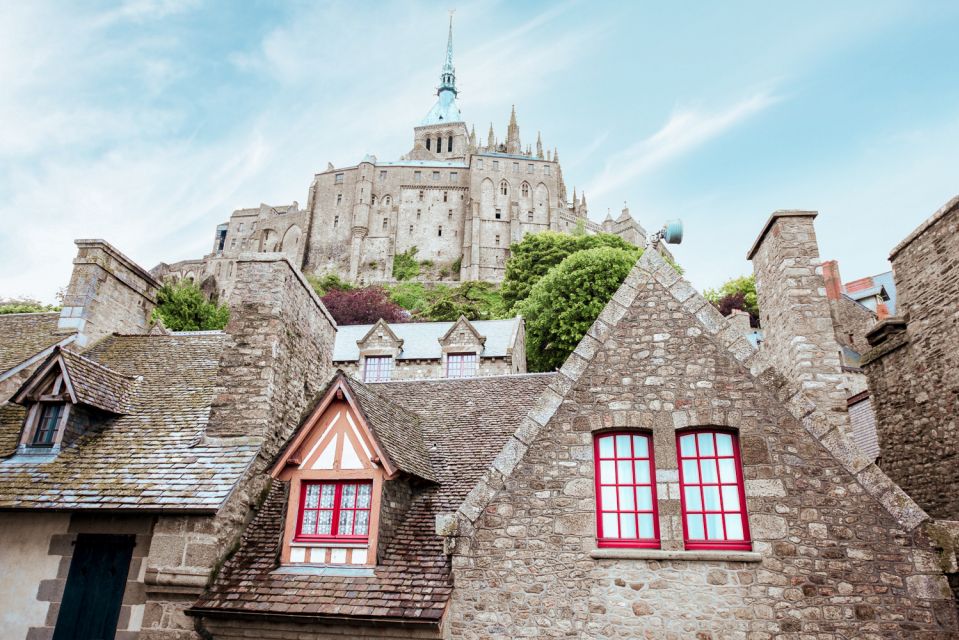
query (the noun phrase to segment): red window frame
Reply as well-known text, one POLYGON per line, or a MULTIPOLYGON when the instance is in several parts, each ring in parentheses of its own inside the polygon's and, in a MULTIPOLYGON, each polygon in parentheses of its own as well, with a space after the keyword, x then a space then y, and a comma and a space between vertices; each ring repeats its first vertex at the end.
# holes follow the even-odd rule
POLYGON ((371 510, 373 498, 372 491, 372 481, 354 480, 323 480, 319 481, 303 481, 300 488, 299 505, 294 541, 327 542, 347 542, 358 543, 367 542, 369 538, 369 530, 372 524, 372 515, 371 510), (331 511, 331 525, 329 534, 302 534, 304 518, 306 511, 316 511, 318 519, 320 511, 331 511), (358 535, 338 533, 341 512, 352 511, 351 526, 351 531, 355 530, 357 513, 366 511, 367 515, 367 533, 358 535), (309 486, 320 486, 320 495, 317 509, 306 509, 306 498, 309 486), (320 508, 323 486, 333 486, 334 492, 332 508, 320 508), (349 485, 356 486, 353 507, 343 507, 343 488, 349 485), (357 507, 360 486, 368 486, 370 494, 368 507, 364 508, 357 507))
POLYGON ((679 470, 681 509, 685 548, 689 550, 752 550, 738 434, 730 430, 706 428, 676 432, 677 455, 679 470), (738 518, 743 539, 728 539, 730 518, 738 518), (721 461, 731 461, 736 481, 723 480, 723 468, 729 469, 728 463, 724 466, 721 461), (692 436, 694 445, 693 455, 683 454, 683 438, 692 436), (718 436, 729 436, 731 452, 720 452, 718 436), (700 519, 696 524, 702 526, 702 537, 692 537, 698 530, 691 533, 690 517, 700 519), (710 523, 718 526, 722 533, 722 538, 710 537, 710 523), (687 462, 692 462, 696 472, 695 479, 687 476, 687 462), (687 489, 697 493, 693 502, 687 500, 687 489), (715 487, 714 499, 707 501, 707 491, 715 487), (735 495, 738 503, 734 509, 728 507, 735 495), (707 502, 718 503, 718 508, 707 508, 707 502), (709 482, 704 481, 705 469, 709 469, 709 482), (701 438, 704 434, 710 438, 701 438))
POLYGON ((364 359, 364 382, 384 382, 390 380, 393 367, 393 358, 390 356, 366 356, 364 359), (374 365, 371 369, 371 364, 374 365))
POLYGON ((649 432, 633 431, 610 431, 594 434, 594 471, 596 507, 597 541, 599 547, 627 548, 660 548, 660 534, 656 485, 656 469, 652 438, 649 432), (641 537, 640 516, 652 516, 652 537, 641 537), (633 518, 632 523, 635 527, 636 537, 622 537, 620 529, 624 518, 633 518), (611 489, 615 495, 616 509, 603 509, 604 489, 611 489), (613 445, 612 457, 602 455, 601 440, 611 437, 613 445), (640 508, 638 490, 648 489, 650 501, 648 509, 640 508), (637 482, 636 462, 647 464, 646 482, 637 482), (607 516, 615 516, 617 530, 614 535, 603 527, 607 516), (646 445, 646 455, 638 455, 635 444, 635 438, 642 438, 646 445), (628 496, 633 508, 621 509, 624 495, 628 496), (620 451, 623 436, 629 444, 629 451, 620 451), (611 466, 613 473, 613 478, 607 477, 608 471, 611 466), (629 479, 624 478, 628 466, 629 479))
POLYGON ((446 368, 446 378, 464 378, 475 377, 478 370, 478 355, 474 352, 460 352, 458 353, 450 353, 447 355, 446 368))

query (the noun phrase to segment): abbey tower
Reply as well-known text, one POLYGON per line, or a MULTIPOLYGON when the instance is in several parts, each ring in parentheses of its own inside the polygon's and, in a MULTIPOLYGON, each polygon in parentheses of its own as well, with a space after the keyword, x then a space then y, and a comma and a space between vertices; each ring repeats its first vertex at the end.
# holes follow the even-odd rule
POLYGON ((230 287, 232 264, 238 253, 282 251, 306 273, 334 273, 350 282, 365 284, 392 280, 394 257, 414 251, 416 260, 432 262, 433 270, 422 277, 499 282, 503 279, 510 246, 528 233, 549 230, 617 233, 633 244, 644 244, 647 232, 625 211, 615 220, 610 216, 601 224, 588 220, 585 194, 568 196, 557 149, 546 150, 538 132, 534 144, 523 142, 514 106, 504 140, 498 138, 491 123, 484 140, 479 140, 474 126, 467 127, 458 105, 451 18, 446 52, 434 105, 414 130, 411 150, 395 161, 381 161, 371 154, 352 166, 336 167, 330 164, 313 178, 304 209, 298 204, 241 209, 217 229, 212 253, 201 260, 161 266, 155 275, 189 277, 199 281, 215 275, 218 293, 224 294, 230 287))

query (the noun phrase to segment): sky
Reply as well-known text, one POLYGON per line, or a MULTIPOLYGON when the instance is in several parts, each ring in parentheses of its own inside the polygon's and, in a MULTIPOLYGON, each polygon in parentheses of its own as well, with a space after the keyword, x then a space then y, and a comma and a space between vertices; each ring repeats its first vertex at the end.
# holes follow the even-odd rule
POLYGON ((703 290, 752 271, 745 255, 772 210, 814 209, 822 258, 839 260, 844 281, 889 270, 888 253, 898 242, 959 191, 959 58, 955 47, 959 2, 603 2, 599 1, 311 2, 136 0, 115 3, 0 0, 0 297, 29 297, 50 303, 69 279, 76 238, 104 238, 143 266, 203 256, 212 246, 214 228, 236 208, 305 201, 312 176, 328 165, 351 166, 368 153, 389 161, 410 150, 413 128, 432 106, 445 51, 448 9, 455 8, 454 58, 463 116, 484 137, 491 121, 501 140, 514 103, 524 145, 541 132, 545 147, 559 149, 567 188, 585 191, 591 218, 599 221, 627 204, 633 216, 650 231, 678 217, 685 225, 684 244, 670 248, 694 285, 703 290))

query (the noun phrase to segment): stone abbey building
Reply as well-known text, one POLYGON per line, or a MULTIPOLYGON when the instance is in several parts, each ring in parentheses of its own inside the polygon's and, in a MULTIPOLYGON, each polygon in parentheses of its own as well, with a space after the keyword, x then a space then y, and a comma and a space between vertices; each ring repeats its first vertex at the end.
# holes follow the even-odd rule
POLYGON ((534 144, 523 143, 514 108, 503 140, 496 137, 492 124, 484 140, 463 120, 457 100, 451 22, 445 62, 441 73, 436 102, 414 131, 411 150, 398 160, 382 161, 369 154, 353 166, 329 167, 314 176, 304 209, 297 203, 236 210, 228 222, 217 227, 211 254, 202 259, 158 266, 154 275, 188 277, 199 283, 213 275, 209 288, 223 296, 231 286, 234 257, 242 252, 282 252, 305 273, 334 273, 353 283, 391 281, 394 256, 415 250, 417 260, 430 262, 435 268, 423 277, 467 280, 502 281, 511 244, 520 241, 525 234, 545 230, 572 231, 582 226, 588 232, 606 231, 641 246, 647 233, 625 208, 615 220, 610 216, 601 224, 588 220, 585 193, 568 195, 557 150, 546 150, 538 133, 534 144))

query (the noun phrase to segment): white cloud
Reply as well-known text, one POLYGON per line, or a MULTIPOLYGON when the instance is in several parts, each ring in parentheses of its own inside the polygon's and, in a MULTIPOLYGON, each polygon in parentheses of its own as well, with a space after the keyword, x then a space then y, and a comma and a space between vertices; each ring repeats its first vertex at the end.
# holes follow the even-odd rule
POLYGON ((766 109, 777 102, 779 98, 763 90, 721 111, 705 112, 694 109, 682 109, 674 112, 667 122, 654 134, 611 156, 600 174, 589 183, 588 190, 592 197, 603 197, 639 176, 663 166, 670 161, 717 137, 744 121, 766 109))

